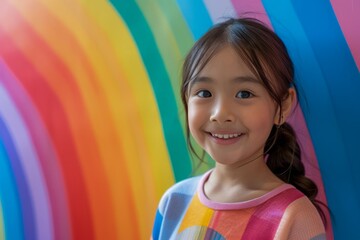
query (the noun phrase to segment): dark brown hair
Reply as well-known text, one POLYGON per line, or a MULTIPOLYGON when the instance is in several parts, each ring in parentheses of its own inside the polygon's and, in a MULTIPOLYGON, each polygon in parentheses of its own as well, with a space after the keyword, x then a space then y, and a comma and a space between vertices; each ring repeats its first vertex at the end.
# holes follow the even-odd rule
MULTIPOLYGON (((234 48, 245 63, 257 77, 261 80, 263 85, 280 109, 280 117, 282 114, 282 101, 288 97, 288 89, 295 86, 294 81, 294 69, 292 61, 282 40, 271 30, 264 24, 258 20, 251 18, 242 18, 238 19, 230 19, 214 26, 202 37, 193 46, 187 56, 183 65, 181 95, 184 106, 187 120, 188 109, 187 102, 189 85, 219 49, 225 46, 230 46, 234 48)), ((281 125, 274 125, 266 143, 264 155, 267 154, 267 164, 271 171, 279 178, 285 182, 290 183, 307 196, 318 210, 325 224, 326 220, 324 213, 321 208, 322 203, 316 200, 318 189, 315 183, 310 179, 305 176, 305 169, 301 159, 301 151, 294 130, 287 122, 281 125)), ((188 123, 186 120, 187 128, 187 142, 192 152, 201 160, 203 160, 204 153, 200 158, 191 143, 188 123)), ((281 120, 279 116, 279 124, 281 120)))

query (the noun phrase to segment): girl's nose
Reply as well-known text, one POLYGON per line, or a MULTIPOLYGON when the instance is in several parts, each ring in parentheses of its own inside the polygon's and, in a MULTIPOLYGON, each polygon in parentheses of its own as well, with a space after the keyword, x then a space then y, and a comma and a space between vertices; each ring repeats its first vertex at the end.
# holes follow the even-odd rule
POLYGON ((218 100, 213 107, 212 112, 210 116, 210 121, 215 122, 221 123, 228 122, 233 122, 235 119, 234 113, 234 109, 228 101, 222 100, 218 100))

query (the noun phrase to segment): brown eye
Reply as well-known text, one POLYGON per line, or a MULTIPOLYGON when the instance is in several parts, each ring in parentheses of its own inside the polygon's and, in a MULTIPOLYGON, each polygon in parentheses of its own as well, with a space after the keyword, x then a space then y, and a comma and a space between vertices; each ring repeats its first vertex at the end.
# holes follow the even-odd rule
POLYGON ((198 94, 195 94, 199 97, 204 98, 208 98, 212 96, 211 92, 207 90, 202 90, 196 93, 198 94))
POLYGON ((252 97, 253 95, 251 92, 247 91, 239 91, 236 95, 237 98, 246 99, 252 97))

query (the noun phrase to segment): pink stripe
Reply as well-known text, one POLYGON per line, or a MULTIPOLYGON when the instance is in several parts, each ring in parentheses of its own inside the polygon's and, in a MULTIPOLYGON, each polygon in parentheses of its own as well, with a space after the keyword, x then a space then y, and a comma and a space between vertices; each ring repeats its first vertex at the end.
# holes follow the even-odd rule
POLYGON ((334 11, 346 40, 352 53, 354 59, 357 65, 359 72, 360 70, 360 1, 356 0, 347 1, 339 0, 330 0, 334 11))
POLYGON ((242 239, 246 240, 248 239, 250 240, 255 239, 270 240, 274 238, 277 229, 283 215, 286 209, 291 202, 304 196, 297 189, 289 189, 279 194, 269 201, 264 203, 262 206, 257 209, 251 217, 244 232, 242 239), (261 231, 258 229, 261 228, 261 231))
MULTIPOLYGON (((313 180, 316 184, 318 188, 318 194, 317 199, 326 204, 327 202, 323 183, 320 170, 314 148, 311 139, 311 137, 307 128, 305 119, 301 110, 300 105, 293 111, 293 113, 288 121, 293 127, 296 132, 299 143, 302 150, 302 161, 305 166, 306 175, 313 180)), ((329 223, 327 230, 329 236, 332 240, 332 227, 329 223)), ((324 211, 327 220, 331 219, 330 215, 328 211, 324 211)))
POLYGON ((14 138, 21 142, 22 148, 18 148, 20 158, 23 164, 31 189, 31 195, 34 200, 36 214, 37 218, 36 227, 39 235, 39 239, 70 239, 70 223, 68 213, 68 207, 66 201, 66 196, 65 189, 62 177, 59 171, 58 160, 50 138, 45 129, 37 110, 32 101, 17 79, 10 71, 0 58, 0 65, 1 83, 6 90, 11 96, 13 103, 12 111, 18 111, 18 114, 9 116, 9 123, 12 128, 14 138), (13 125, 17 121, 18 125, 13 125), (54 227, 55 229, 55 237, 54 234, 54 227))
POLYGON ((299 104, 298 107, 294 110, 292 114, 289 118, 288 121, 293 127, 297 135, 298 140, 302 151, 302 162, 304 163, 306 171, 306 175, 309 177, 317 184, 319 191, 317 199, 321 200, 322 202, 326 203, 326 197, 321 175, 316 156, 309 132, 307 128, 305 120, 299 104))
POLYGON ((206 7, 211 18, 213 23, 217 23, 225 20, 228 18, 236 18, 237 14, 235 9, 230 0, 222 0, 220 5, 218 0, 204 0, 204 4, 206 7))
POLYGON ((231 1, 236 11, 238 16, 243 17, 253 17, 258 19, 265 23, 269 26, 271 26, 271 24, 263 5, 261 1, 262 0, 240 0, 242 1, 237 0, 233 0, 231 1))

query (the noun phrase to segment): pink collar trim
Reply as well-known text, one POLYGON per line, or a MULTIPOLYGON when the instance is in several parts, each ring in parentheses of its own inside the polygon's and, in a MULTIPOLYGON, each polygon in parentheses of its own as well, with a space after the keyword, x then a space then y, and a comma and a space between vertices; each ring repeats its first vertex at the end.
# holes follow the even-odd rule
POLYGON ((254 207, 259 205, 263 203, 282 192, 288 189, 292 189, 295 187, 289 184, 284 184, 261 196, 257 198, 248 201, 240 202, 228 203, 216 202, 209 199, 207 197, 204 192, 204 185, 205 183, 208 179, 212 171, 211 169, 210 171, 206 172, 201 179, 198 185, 197 193, 200 201, 201 203, 210 208, 216 210, 229 210, 242 209, 254 207))

